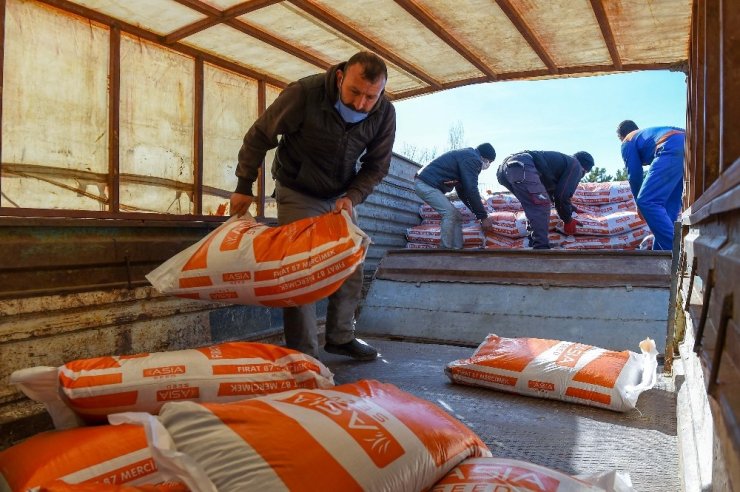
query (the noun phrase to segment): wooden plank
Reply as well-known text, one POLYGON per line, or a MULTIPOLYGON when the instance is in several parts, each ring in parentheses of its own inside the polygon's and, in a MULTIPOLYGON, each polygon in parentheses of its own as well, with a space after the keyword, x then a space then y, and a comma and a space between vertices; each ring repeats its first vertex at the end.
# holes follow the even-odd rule
POLYGON ((591 5, 599 25, 606 45, 609 51, 615 69, 620 70, 622 69, 622 62, 619 54, 611 27, 603 4, 603 0, 591 0, 591 5))
POLYGON ((704 71, 706 79, 704 85, 704 99, 705 103, 703 123, 704 127, 704 161, 702 181, 702 194, 718 179, 720 172, 720 100, 723 83, 723 75, 721 71, 720 16, 720 0, 705 0, 703 4, 705 9, 705 30, 704 71))
POLYGON ((207 15, 206 18, 183 27, 165 36, 162 41, 166 44, 171 44, 184 38, 218 24, 256 10, 281 2, 283 0, 251 0, 241 3, 222 11, 220 11, 203 2, 178 2, 207 15))
POLYGON ((509 0, 495 0, 498 5, 519 32, 535 53, 539 56, 543 63, 547 66, 549 73, 553 74, 560 73, 559 69, 552 58, 549 54, 544 46, 537 37, 534 31, 524 20, 516 9, 509 0))
MULTIPOLYGON (((0 0, 0 129, 2 129, 3 100, 4 74, 4 55, 5 39, 6 7, 6 0, 0 0)), ((0 191, 2 190, 3 163, 2 154, 2 133, 0 130, 0 191)), ((2 207, 3 201, 3 195, 0 193, 0 207, 2 207)))
POLYGON ((203 161, 204 117, 204 65, 202 57, 196 57, 194 67, 194 110, 193 119, 194 126, 193 130, 194 174, 194 180, 192 188, 192 198, 194 209, 194 214, 198 216, 202 215, 203 195, 203 161))
POLYGON ((720 172, 723 172, 740 158, 740 138, 738 138, 738 129, 740 129, 740 62, 740 15, 738 15, 738 3, 733 0, 721 0, 721 20, 720 33, 722 50, 720 54, 722 79, 721 93, 722 97, 720 109, 720 172))

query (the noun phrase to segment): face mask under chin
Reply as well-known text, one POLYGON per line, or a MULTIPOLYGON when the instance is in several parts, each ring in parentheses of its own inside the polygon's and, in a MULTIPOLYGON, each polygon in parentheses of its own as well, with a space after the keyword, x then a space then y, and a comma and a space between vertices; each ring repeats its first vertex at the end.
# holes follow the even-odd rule
POLYGON ((342 118, 346 123, 357 123, 365 119, 368 115, 368 113, 360 112, 354 110, 348 106, 343 103, 340 96, 334 106, 342 118))

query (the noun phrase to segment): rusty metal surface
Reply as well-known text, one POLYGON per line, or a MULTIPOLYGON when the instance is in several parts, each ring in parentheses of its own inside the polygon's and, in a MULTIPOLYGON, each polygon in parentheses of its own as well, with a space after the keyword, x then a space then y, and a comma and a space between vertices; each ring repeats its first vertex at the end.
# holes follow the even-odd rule
POLYGON ((380 264, 377 273, 378 279, 412 282, 456 281, 470 283, 485 283, 550 286, 584 286, 605 287, 620 286, 643 287, 670 287, 671 259, 670 252, 638 251, 596 251, 520 250, 470 250, 456 251, 431 249, 427 250, 389 250, 380 264))
POLYGON ((21 295, 36 295, 107 288, 133 287, 148 284, 144 276, 164 261, 199 240, 219 224, 213 223, 180 224, 180 227, 150 227, 137 225, 118 226, 112 221, 92 227, 73 221, 58 221, 56 226, 41 224, 16 224, 3 227, 2 235, 3 253, 0 257, 0 299, 17 297, 21 295))
POLYGON ((676 397, 672 380, 663 376, 660 370, 656 387, 642 394, 637 402, 637 409, 627 413, 621 413, 562 402, 541 399, 452 384, 442 370, 449 361, 471 356, 473 349, 446 345, 421 344, 379 339, 365 339, 380 350, 381 358, 373 362, 358 362, 322 352, 321 358, 334 373, 337 384, 354 382, 361 379, 374 379, 396 385, 401 389, 436 404, 460 420, 478 434, 489 447, 494 455, 532 462, 571 474, 590 473, 614 469, 629 472, 636 491, 676 492, 681 490, 676 417, 676 397))

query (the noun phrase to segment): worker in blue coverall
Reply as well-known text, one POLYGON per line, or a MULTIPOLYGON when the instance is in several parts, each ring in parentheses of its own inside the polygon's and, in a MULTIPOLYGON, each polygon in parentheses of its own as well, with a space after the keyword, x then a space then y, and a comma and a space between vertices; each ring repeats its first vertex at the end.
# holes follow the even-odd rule
POLYGON ((625 120, 618 125, 617 134, 622 143, 621 152, 627 171, 629 183, 639 211, 654 236, 653 250, 671 250, 673 245, 674 223, 677 219, 681 210, 683 187, 684 152, 685 130, 675 127, 655 127, 640 129, 632 120, 625 120), (643 174, 643 166, 649 166, 647 173, 643 174))
POLYGON ((564 232, 572 236, 576 231, 577 222, 572 216, 574 210, 571 199, 580 181, 594 166, 593 156, 584 151, 577 152, 572 156, 553 151, 525 151, 508 156, 500 166, 497 172, 497 181, 517 197, 523 208, 528 222, 529 246, 535 249, 549 249, 549 225, 551 202, 554 203, 557 213, 564 223, 564 232))
POLYGON ((459 198, 479 220, 484 231, 491 229, 492 223, 483 204, 478 188, 478 178, 481 171, 487 169, 495 158, 496 154, 491 144, 484 143, 475 148, 468 148, 450 151, 434 159, 415 176, 414 188, 417 195, 441 215, 441 229, 440 248, 451 249, 462 249, 463 245, 462 224, 464 218, 445 195, 455 189, 459 198))

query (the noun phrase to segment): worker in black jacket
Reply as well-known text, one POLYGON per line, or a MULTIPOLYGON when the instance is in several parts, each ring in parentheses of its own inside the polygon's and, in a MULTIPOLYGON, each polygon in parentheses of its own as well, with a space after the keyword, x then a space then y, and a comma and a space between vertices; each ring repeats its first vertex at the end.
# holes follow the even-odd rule
POLYGON ((521 203, 528 220, 530 246, 535 249, 549 249, 548 233, 551 202, 555 204, 558 215, 563 220, 565 233, 571 235, 575 233, 576 223, 572 216, 573 210, 571 199, 580 181, 592 168, 594 164, 593 158, 589 153, 582 151, 576 153, 572 156, 553 151, 525 151, 508 156, 497 170, 497 178, 500 183, 516 196, 521 203))
MULTIPOLYGON (((255 122, 246 134, 239 152, 236 172, 238 183, 230 202, 231 215, 243 215, 253 202, 253 186, 268 150, 277 147, 272 167, 278 223, 282 225, 329 212, 346 211, 356 223, 356 206, 362 203, 387 174, 390 166, 396 125, 395 110, 385 93, 387 70, 385 62, 373 53, 361 51, 345 62, 331 67, 324 73, 306 77, 289 85, 255 122)), ((363 268, 359 267, 329 299, 326 318, 324 350, 362 360, 377 359, 377 350, 354 336, 354 314, 361 299, 363 275, 363 268)), ((283 308, 283 326, 287 346, 315 357, 319 357, 316 312, 314 304, 283 308)))
POLYGON ((415 191, 418 196, 433 208, 442 216, 440 248, 455 249, 463 249, 462 224, 464 218, 445 195, 455 189, 459 198, 473 213, 481 223, 484 230, 491 229, 491 221, 483 205, 478 188, 478 177, 481 171, 488 168, 495 158, 495 151, 490 143, 484 143, 475 148, 468 148, 450 151, 433 160, 418 173, 415 180, 415 191))

